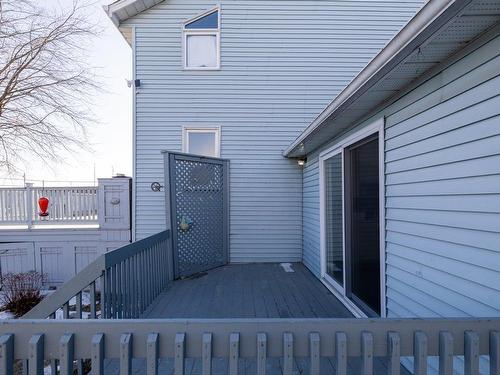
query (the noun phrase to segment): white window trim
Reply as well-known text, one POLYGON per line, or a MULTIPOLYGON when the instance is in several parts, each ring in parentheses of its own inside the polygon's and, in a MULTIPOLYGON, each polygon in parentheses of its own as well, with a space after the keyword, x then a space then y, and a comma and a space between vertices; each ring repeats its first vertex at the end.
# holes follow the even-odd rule
MULTIPOLYGON (((346 296, 345 283, 346 279, 345 258, 345 216, 343 212, 342 218, 343 228, 343 287, 326 273, 326 206, 325 161, 330 158, 340 153, 342 156, 342 178, 344 182, 344 149, 353 144, 373 134, 378 133, 379 149, 379 214, 380 230, 379 234, 380 240, 380 273, 381 317, 386 317, 386 267, 385 234, 385 188, 384 137, 384 128, 385 118, 380 118, 362 129, 354 133, 320 153, 318 166, 319 170, 320 202, 320 248, 321 280, 336 297, 357 317, 367 317, 365 313, 351 300, 346 296)), ((342 183, 342 209, 344 212, 344 183, 342 183)))
POLYGON ((189 153, 189 133, 202 133, 211 132, 215 133, 215 145, 216 155, 213 157, 220 157, 220 152, 221 126, 183 126, 182 131, 182 152, 189 153))
POLYGON ((197 16, 183 22, 182 25, 182 62, 183 70, 205 71, 216 70, 220 70, 220 41, 221 19, 221 15, 220 6, 217 6, 197 16), (191 35, 216 36, 216 45, 217 49, 216 54, 216 66, 212 67, 188 67, 186 58, 187 54, 187 37, 191 35), (218 12, 218 29, 187 29, 184 27, 188 24, 206 16, 216 11, 218 12))

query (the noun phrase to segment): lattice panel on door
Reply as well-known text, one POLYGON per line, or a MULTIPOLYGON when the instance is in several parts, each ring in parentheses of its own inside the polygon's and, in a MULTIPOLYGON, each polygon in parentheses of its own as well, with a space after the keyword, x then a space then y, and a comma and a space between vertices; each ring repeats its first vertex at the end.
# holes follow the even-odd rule
POLYGON ((175 158, 175 175, 173 192, 175 201, 175 212, 177 259, 177 276, 179 277, 191 275, 201 271, 216 267, 225 263, 224 238, 224 168, 223 164, 185 159, 175 158))

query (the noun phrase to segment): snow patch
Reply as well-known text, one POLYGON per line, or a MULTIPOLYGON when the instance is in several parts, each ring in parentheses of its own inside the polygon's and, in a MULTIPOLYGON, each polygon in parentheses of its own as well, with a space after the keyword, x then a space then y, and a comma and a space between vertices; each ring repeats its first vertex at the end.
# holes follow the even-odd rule
POLYGON ((292 264, 290 263, 280 263, 280 265, 284 270, 286 272, 293 273, 294 271, 292 267, 292 264))

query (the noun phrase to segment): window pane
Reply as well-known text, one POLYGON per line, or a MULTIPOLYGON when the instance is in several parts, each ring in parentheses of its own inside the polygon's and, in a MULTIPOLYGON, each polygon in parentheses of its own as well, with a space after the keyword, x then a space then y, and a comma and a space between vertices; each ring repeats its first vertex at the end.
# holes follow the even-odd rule
POLYGON ((186 57, 187 67, 217 67, 217 39, 215 35, 188 35, 186 42, 187 46, 186 51, 187 55, 186 57))
POLYGON ((338 154, 325 161, 325 171, 326 195, 325 199, 326 207, 326 273, 341 285, 343 285, 343 223, 342 186, 343 182, 342 177, 342 154, 338 154))
POLYGON ((188 152, 193 154, 207 156, 216 156, 216 136, 215 132, 210 132, 188 132, 189 141, 188 142, 189 148, 188 152))
POLYGON ((187 29, 217 29, 218 27, 218 11, 217 11, 196 20, 185 25, 186 30, 187 29))
POLYGON ((350 222, 351 228, 351 266, 352 294, 366 304, 378 314, 380 314, 380 284, 379 221, 379 175, 378 138, 348 150, 351 163, 350 177, 351 218, 350 222))

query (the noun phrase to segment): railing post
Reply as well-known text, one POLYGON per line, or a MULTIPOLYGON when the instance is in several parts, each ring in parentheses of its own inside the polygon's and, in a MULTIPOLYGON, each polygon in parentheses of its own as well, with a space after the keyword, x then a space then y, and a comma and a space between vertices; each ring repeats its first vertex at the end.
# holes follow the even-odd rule
POLYGON ((310 375, 320 375, 320 336, 318 332, 313 332, 309 334, 309 340, 310 362, 310 375))
POLYGON ((476 332, 470 331, 466 331, 464 334, 464 356, 465 362, 464 375, 479 375, 479 336, 476 332))
POLYGON ((159 333, 152 333, 147 336, 147 347, 146 370, 146 375, 158 375, 158 364, 159 342, 159 333))
POLYGON ((25 184, 26 204, 26 223, 29 229, 32 227, 33 223, 33 212, 35 211, 35 207, 33 205, 33 193, 32 186, 33 188, 33 183, 27 183, 25 184))
POLYGON ((120 375, 132 375, 132 340, 133 338, 131 333, 121 334, 120 341, 120 375))
POLYGON ((291 375, 293 371, 294 357, 294 349, 293 334, 290 332, 285 332, 283 335, 283 375, 291 375))
POLYGON ((427 375, 427 365, 428 367, 427 360, 428 344, 427 335, 422 331, 418 331, 414 333, 414 375, 427 375))
POLYGON ((96 334, 92 337, 91 346, 91 357, 92 375, 104 375, 104 334, 96 334))
POLYGON ((453 371, 453 337, 451 333, 447 331, 442 331, 439 335, 439 375, 452 375, 453 371))
POLYGON ((347 375, 347 336, 345 332, 336 332, 335 336, 336 368, 336 375, 347 375))
POLYGON ((267 348, 267 335, 264 333, 258 333, 257 336, 257 375, 265 375, 266 373, 267 348))
POLYGON ((500 375, 500 332, 496 331, 491 331, 489 340, 490 340, 489 352, 490 358, 490 375, 500 375))
POLYGON ((212 359, 212 333, 204 333, 202 336, 202 375, 211 375, 212 359))
POLYGON ((14 336, 11 334, 5 334, 0 337, 0 374, 9 375, 14 375, 14 336))
POLYGON ((373 350, 374 352, 373 343, 373 334, 370 332, 362 332, 361 337, 361 341, 362 363, 362 371, 361 369, 363 375, 373 375, 373 350))
POLYGON ((388 375, 399 375, 401 366, 400 359, 400 336, 398 332, 392 332, 387 333, 387 339, 388 375))
POLYGON ((177 333, 175 337, 174 350, 174 375, 184 375, 184 361, 185 339, 185 333, 177 333))
POLYGON ((229 370, 229 375, 237 375, 238 373, 239 351, 239 342, 240 340, 239 333, 231 333, 229 339, 230 349, 229 370))
POLYGON ((29 341, 29 359, 28 364, 29 368, 28 373, 31 375, 44 375, 44 334, 37 334, 33 335, 29 341))
POLYGON ((61 375, 73 375, 74 347, 74 335, 70 333, 69 334, 65 334, 61 337, 60 344, 59 358, 60 362, 60 371, 61 375))

